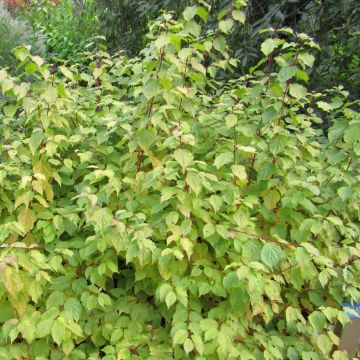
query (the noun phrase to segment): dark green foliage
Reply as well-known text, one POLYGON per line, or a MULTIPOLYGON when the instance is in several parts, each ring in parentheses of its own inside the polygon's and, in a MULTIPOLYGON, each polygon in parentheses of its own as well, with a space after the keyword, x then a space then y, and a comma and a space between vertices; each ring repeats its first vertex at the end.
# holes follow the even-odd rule
POLYGON ((101 30, 103 35, 106 36, 111 51, 124 50, 130 55, 136 55, 145 45, 147 41, 146 36, 150 22, 158 17, 162 11, 175 11, 178 15, 192 1, 188 0, 180 0, 176 1, 170 0, 156 0, 152 1, 140 0, 94 0, 101 20, 101 30))
POLYGON ((93 38, 98 35, 98 20, 94 8, 92 0, 77 1, 69 0, 61 0, 59 5, 55 5, 49 0, 31 0, 29 7, 23 14, 25 18, 29 19, 34 29, 42 32, 46 37, 47 41, 46 45, 49 58, 75 62, 80 61, 83 56, 83 52, 92 48, 87 46, 92 42, 93 38))
MULTIPOLYGON (((355 98, 359 97, 360 81, 359 69, 360 63, 359 57, 360 51, 360 8, 358 0, 343 0, 340 5, 338 0, 327 0, 323 1, 313 0, 250 0, 246 9, 246 20, 244 25, 240 24, 232 29, 228 37, 228 42, 235 57, 241 60, 240 73, 247 73, 248 69, 257 63, 260 55, 258 50, 261 41, 257 34, 260 29, 269 27, 280 28, 287 25, 299 32, 306 32, 318 42, 322 49, 316 56, 316 64, 311 84, 312 88, 319 90, 341 84, 350 91, 351 96, 355 98)), ((191 5, 194 1, 186 0, 157 0, 153 1, 135 0, 95 0, 100 18, 102 31, 107 37, 110 50, 124 50, 130 55, 138 54, 147 41, 145 36, 150 21, 157 18, 163 10, 172 11, 179 15, 186 6, 191 5)), ((227 16, 226 11, 231 8, 231 0, 211 0, 206 3, 211 5, 210 17, 203 31, 216 28, 218 17, 227 16)))
MULTIPOLYGON (((119 50, 124 50, 130 55, 136 55, 142 49, 148 40, 146 36, 150 22, 156 19, 164 12, 172 12, 177 16, 181 16, 182 11, 188 6, 196 4, 193 0, 158 0, 152 1, 140 0, 94 0, 101 20, 101 30, 108 40, 109 48, 114 51, 119 50)), ((206 2, 211 5, 210 16, 203 31, 216 28, 218 15, 222 16, 226 14, 225 10, 231 8, 232 0, 211 0, 206 2)))

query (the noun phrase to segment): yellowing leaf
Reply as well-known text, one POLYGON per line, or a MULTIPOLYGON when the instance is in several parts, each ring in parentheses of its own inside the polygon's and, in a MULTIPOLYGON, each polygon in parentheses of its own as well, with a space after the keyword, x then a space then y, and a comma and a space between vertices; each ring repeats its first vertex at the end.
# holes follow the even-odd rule
POLYGON ((81 327, 76 323, 72 322, 72 323, 66 325, 69 330, 74 334, 79 337, 83 337, 84 335, 81 327))
POLYGON ((175 303, 177 298, 176 299, 176 295, 175 292, 171 291, 166 295, 165 301, 168 308, 169 308, 175 303))
POLYGON ((329 354, 333 346, 332 342, 331 341, 327 335, 323 334, 321 334, 317 339, 317 344, 320 350, 325 356, 329 354))
POLYGON ((237 123, 238 120, 236 115, 234 114, 228 114, 225 118, 226 126, 229 128, 234 127, 237 123))
POLYGON ((75 79, 74 78, 74 75, 73 74, 69 69, 64 66, 60 66, 59 68, 62 73, 68 78, 71 80, 75 79))
POLYGON ((232 171, 235 176, 239 179, 241 180, 245 180, 247 179, 247 175, 245 167, 242 165, 232 165, 232 171))
POLYGON ((278 191, 273 189, 273 190, 268 191, 265 197, 264 198, 264 204, 266 208, 271 209, 275 208, 281 197, 278 191))
POLYGON ((186 181, 187 183, 197 196, 198 195, 199 195, 201 191, 202 187, 202 180, 200 176, 196 173, 192 172, 190 172, 187 174, 186 181))
POLYGON ((23 208, 18 215, 18 221, 23 227, 25 231, 25 232, 29 232, 34 226, 36 220, 36 216, 33 210, 28 208, 23 208))
POLYGON ((186 253, 188 258, 190 258, 193 253, 193 251, 194 245, 192 241, 187 238, 181 238, 180 240, 180 244, 183 250, 185 250, 186 253))
POLYGON ((96 210, 92 217, 95 221, 100 230, 100 231, 104 231, 110 225, 112 221, 112 216, 111 211, 107 208, 98 208, 100 209, 96 210))
POLYGON ((234 20, 238 21, 243 24, 244 22, 245 24, 246 17, 244 13, 245 12, 243 12, 239 10, 236 10, 232 11, 232 16, 234 19, 234 20))
POLYGON ((220 30, 226 34, 228 34, 232 28, 234 24, 233 20, 229 19, 225 20, 223 20, 219 22, 219 26, 220 30))

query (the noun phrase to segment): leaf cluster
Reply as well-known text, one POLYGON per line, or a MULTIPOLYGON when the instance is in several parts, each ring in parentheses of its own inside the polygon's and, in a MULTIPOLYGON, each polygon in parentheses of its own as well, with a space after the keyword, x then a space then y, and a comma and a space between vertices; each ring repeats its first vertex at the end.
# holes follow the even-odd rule
POLYGON ((267 32, 268 38, 260 45, 263 58, 245 77, 236 75, 237 61, 230 56, 225 36, 242 16, 242 1, 235 1, 231 10, 214 31, 201 32, 209 10, 205 3, 187 8, 178 22, 168 13, 152 23, 149 43, 138 58, 128 59, 99 52, 89 56, 90 66, 61 66, 55 71, 25 48, 16 49, 20 69, 35 79, 31 84, 0 69, 0 90, 8 98, 0 112, 1 159, 0 168, 0 358, 9 359, 209 359, 347 359, 345 352, 331 350, 340 342, 333 328, 338 321, 344 324, 349 320, 341 305, 343 300, 359 302, 359 188, 360 118, 341 88, 313 94, 306 89, 317 46, 310 37, 287 28, 267 32), (326 131, 318 126, 325 121, 330 125, 326 131))

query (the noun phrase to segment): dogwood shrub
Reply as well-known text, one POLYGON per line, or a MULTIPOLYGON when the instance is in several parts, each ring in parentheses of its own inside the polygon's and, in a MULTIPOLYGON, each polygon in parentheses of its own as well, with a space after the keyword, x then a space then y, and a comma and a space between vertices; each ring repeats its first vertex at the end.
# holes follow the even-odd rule
POLYGON ((347 359, 346 353, 334 349, 340 340, 334 333, 334 324, 350 321, 342 308, 342 301, 359 301, 359 191, 360 118, 342 88, 312 94, 306 86, 317 46, 309 37, 286 28, 266 31, 261 48, 264 58, 244 76, 233 75, 237 64, 227 49, 226 38, 236 20, 242 22, 241 1, 236 1, 215 32, 201 32, 209 10, 205 5, 187 8, 179 21, 166 14, 152 25, 150 36, 152 40, 139 58, 127 59, 102 52, 89 56, 90 66, 85 68, 80 65, 50 67, 23 47, 15 52, 28 82, 0 70, 0 89, 6 100, 0 114, 1 155, 0 176, 0 358, 5 359, 264 359, 347 359))

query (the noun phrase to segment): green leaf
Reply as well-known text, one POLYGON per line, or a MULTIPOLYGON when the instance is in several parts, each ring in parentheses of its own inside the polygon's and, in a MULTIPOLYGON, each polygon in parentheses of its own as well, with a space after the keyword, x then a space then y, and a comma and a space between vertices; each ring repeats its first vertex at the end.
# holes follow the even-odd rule
POLYGON ((184 171, 190 164, 191 164, 194 158, 192 154, 187 150, 185 149, 179 148, 174 152, 173 156, 178 163, 180 164, 184 171))
POLYGON ((188 258, 190 258, 193 253, 194 249, 193 251, 194 246, 193 242, 187 238, 184 237, 180 239, 180 244, 182 248, 186 253, 188 258))
POLYGON ((334 122, 333 126, 330 127, 328 137, 329 137, 329 141, 332 143, 338 139, 338 138, 342 137, 348 125, 347 121, 343 120, 336 120, 338 121, 334 122))
POLYGON ((192 336, 192 340, 196 350, 197 350, 200 355, 202 355, 204 351, 204 345, 201 337, 195 334, 193 335, 192 336))
POLYGON ((234 24, 233 20, 229 19, 225 20, 223 20, 219 22, 219 26, 220 30, 226 34, 228 34, 231 30, 233 28, 234 24))
POLYGON ((215 232, 215 226, 212 224, 206 224, 203 228, 203 233, 205 238, 207 238, 214 234, 215 232))
POLYGON ((354 192, 352 188, 346 187, 342 187, 338 189, 337 192, 341 199, 344 201, 348 200, 352 196, 354 192))
POLYGON ((168 308, 169 308, 176 302, 177 298, 175 292, 171 291, 166 295, 165 301, 168 308))
POLYGON ((306 97, 307 93, 307 89, 303 86, 302 85, 293 83, 294 84, 290 84, 289 88, 289 92, 291 96, 295 97, 297 99, 301 99, 306 97))
POLYGON ((273 52, 278 45, 278 39, 274 39, 268 38, 270 39, 266 39, 261 45, 261 51, 265 54, 263 55, 267 56, 273 52))
POLYGON ((191 6, 193 7, 188 7, 184 10, 183 15, 184 19, 187 21, 191 20, 196 14, 197 12, 197 7, 195 6, 191 6))
POLYGON ((149 150, 153 143, 156 141, 157 137, 157 133, 155 128, 142 128, 144 129, 140 129, 137 133, 137 140, 140 147, 144 150, 149 150))
POLYGON ((0 309, 1 307, 0 316, 0 323, 4 323, 9 320, 15 317, 14 309, 7 300, 3 299, 4 300, 0 300, 0 309))
POLYGON ((281 248, 278 244, 268 243, 263 246, 263 247, 261 251, 261 258, 264 263, 265 264, 271 268, 275 268, 279 263, 283 256, 283 253, 281 248))
POLYGON ((159 49, 160 49, 169 44, 170 42, 170 37, 169 37, 165 35, 161 35, 155 42, 155 46, 159 49))
POLYGON ((347 144, 352 145, 357 141, 360 139, 360 122, 358 122, 356 123, 350 124, 346 130, 345 131, 344 136, 344 140, 347 144))
POLYGON ((199 37, 201 33, 201 26, 196 22, 192 20, 189 20, 185 25, 185 30, 186 30, 191 34, 196 37, 199 37))
POLYGON ((43 96, 46 102, 50 104, 53 104, 56 100, 58 95, 56 90, 57 89, 51 86, 48 86, 48 87, 43 94, 43 96))
POLYGON ((295 76, 296 72, 297 72, 298 68, 294 66, 285 66, 281 68, 279 72, 278 77, 281 82, 285 82, 295 76))
POLYGON ((315 57, 312 55, 308 53, 301 53, 298 55, 298 59, 305 65, 309 67, 312 67, 315 60, 315 57))
POLYGON ((234 272, 232 272, 228 274, 223 278, 223 285, 225 289, 237 288, 239 285, 239 279, 236 273, 234 272))
POLYGON ((100 293, 98 296, 98 302, 100 306, 104 308, 111 305, 112 302, 110 296, 108 294, 104 293, 100 293))
POLYGON ((33 62, 28 62, 25 66, 25 70, 28 75, 32 75, 33 74, 38 70, 38 66, 33 62))
POLYGON ((234 20, 238 21, 243 24, 244 24, 246 20, 246 16, 245 16, 244 12, 243 12, 239 10, 233 10, 232 12, 232 16, 234 19, 234 20))
POLYGON ((209 14, 205 9, 204 7, 199 6, 197 9, 196 14, 204 21, 206 21, 209 15, 209 14))
POLYGON ((174 211, 170 213, 166 216, 166 221, 165 219, 166 225, 170 226, 176 224, 178 221, 179 217, 179 213, 174 211))
POLYGON ((12 105, 8 105, 3 107, 3 111, 6 117, 12 118, 15 114, 18 108, 16 105, 10 104, 12 105))
POLYGON ((324 330, 326 323, 326 319, 325 315, 321 312, 319 311, 315 311, 310 314, 308 318, 312 326, 320 333, 324 330))
POLYGON ((36 336, 36 329, 33 322, 27 319, 22 319, 19 325, 19 329, 21 333, 23 338, 27 341, 27 343, 31 344, 36 336))
POLYGON ((191 352, 194 348, 194 346, 193 341, 189 338, 187 338, 184 343, 184 349, 187 354, 191 352))
POLYGON ((49 357, 50 347, 48 343, 45 339, 40 339, 42 340, 37 340, 34 344, 34 355, 37 359, 38 357, 41 358, 48 359, 49 357))
POLYGON ((72 315, 73 320, 78 321, 79 321, 82 313, 82 306, 80 302, 75 298, 68 298, 65 303, 64 306, 64 310, 68 312, 72 315))
POLYGON ((262 118, 262 122, 265 124, 267 124, 273 121, 274 120, 278 117, 279 113, 273 106, 268 106, 263 113, 262 118))
POLYGON ((242 247, 241 250, 242 250, 242 254, 246 260, 250 261, 259 261, 261 258, 261 251, 262 247, 261 243, 258 240, 255 239, 247 241, 242 247))
POLYGON ((323 101, 319 101, 316 103, 317 105, 320 109, 325 111, 328 112, 334 109, 333 108, 330 104, 329 104, 323 101))
POLYGON ((349 358, 346 352, 347 351, 343 351, 337 350, 333 353, 332 358, 335 360, 349 360, 349 358))
POLYGON ((283 152, 285 150, 286 146, 287 140, 284 136, 278 135, 272 138, 270 142, 269 147, 270 150, 273 155, 276 155, 283 152))
POLYGON ((53 320, 41 320, 37 325, 37 333, 40 338, 48 336, 51 332, 52 326, 54 322, 53 320))
POLYGON ((83 337, 84 335, 81 327, 76 323, 72 322, 72 323, 66 325, 69 330, 74 334, 79 337, 83 337))
POLYGON ((110 339, 111 344, 115 344, 123 337, 123 333, 124 333, 123 329, 116 329, 112 332, 111 337, 111 341, 110 339))
POLYGON ((143 88, 143 92, 146 98, 149 99, 150 99, 154 97, 158 94, 161 89, 161 86, 157 80, 152 79, 147 82, 146 83, 143 88))
POLYGON ((53 339, 56 344, 61 345, 62 342, 65 338, 66 334, 65 330, 65 326, 60 322, 55 320, 51 328, 51 334, 53 339))
POLYGON ((217 169, 229 163, 233 160, 233 153, 229 151, 225 151, 227 152, 223 152, 216 157, 215 160, 214 164, 217 169))
POLYGON ((41 143, 44 137, 44 135, 42 131, 34 131, 32 135, 29 142, 29 146, 33 156, 41 143))
POLYGON ((188 336, 188 331, 184 329, 177 330, 173 337, 173 345, 175 345, 180 344, 180 345, 184 344, 184 343, 188 336))
POLYGON ((24 97, 22 101, 22 105, 26 113, 29 114, 36 108, 36 103, 33 99, 29 97, 24 97))
POLYGON ((213 45, 215 49, 216 50, 220 52, 221 52, 225 51, 227 44, 226 46, 226 41, 224 37, 222 36, 218 36, 220 37, 216 37, 213 41, 213 45))

